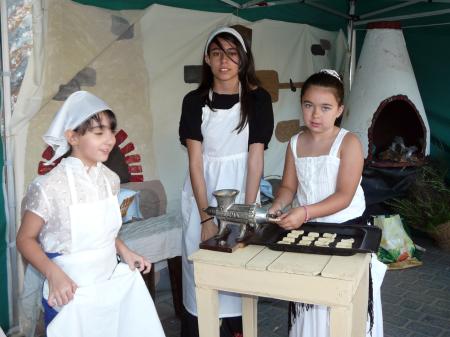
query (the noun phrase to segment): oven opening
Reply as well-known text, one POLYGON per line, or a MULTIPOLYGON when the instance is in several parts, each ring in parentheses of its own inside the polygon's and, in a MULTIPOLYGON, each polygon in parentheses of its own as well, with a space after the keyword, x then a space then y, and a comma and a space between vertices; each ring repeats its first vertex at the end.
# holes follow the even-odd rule
POLYGON ((369 142, 367 160, 369 165, 381 167, 401 167, 422 165, 425 159, 426 139, 426 128, 420 115, 414 104, 405 95, 399 95, 388 98, 382 102, 373 116, 372 123, 368 131, 368 138, 369 142))

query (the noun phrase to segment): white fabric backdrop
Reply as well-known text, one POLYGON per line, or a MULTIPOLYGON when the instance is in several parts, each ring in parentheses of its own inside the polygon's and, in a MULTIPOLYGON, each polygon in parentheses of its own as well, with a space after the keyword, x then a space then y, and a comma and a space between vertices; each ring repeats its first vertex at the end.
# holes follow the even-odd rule
MULTIPOLYGON (((21 200, 26 185, 34 178, 44 145, 41 139, 42 131, 46 130, 54 113, 61 103, 51 99, 60 85, 69 81, 77 72, 86 67, 94 67, 97 71, 97 82, 95 86, 81 88, 95 93, 111 105, 118 116, 119 128, 125 126, 141 156, 145 180, 160 179, 165 188, 170 208, 178 201, 187 166, 186 150, 178 143, 178 125, 182 99, 185 94, 197 86, 183 82, 183 66, 200 64, 205 41, 210 31, 219 25, 242 23, 253 30, 252 48, 257 69, 268 69, 278 71, 280 82, 303 81, 312 73, 324 67, 336 68, 342 73, 346 72, 347 57, 345 39, 342 33, 325 31, 306 25, 264 20, 251 23, 229 14, 204 12, 154 5, 143 11, 133 11, 117 12, 75 4, 69 1, 50 1, 46 2, 45 16, 35 10, 35 26, 43 25, 41 29, 35 28, 35 38, 42 42, 35 45, 34 56, 25 78, 13 118, 12 127, 15 144, 15 167, 17 199, 21 200), (115 36, 107 32, 110 15, 121 16, 134 25, 135 40, 141 55, 123 53, 111 56, 108 49, 118 51, 120 41, 114 41, 115 36), (132 68, 133 63, 141 62, 139 70, 147 72, 130 74, 124 81, 110 83, 99 75, 107 61, 116 63, 125 69, 137 70, 132 68), (132 105, 139 95, 145 96, 143 103, 149 104, 136 111, 124 105, 124 99, 116 103, 115 92, 126 90, 126 103, 132 105), (332 48, 323 56, 313 56, 310 50, 312 44, 319 44, 321 38, 330 41, 332 48), (103 26, 98 24, 94 27, 82 27, 86 20, 80 20, 85 16, 107 22, 103 26), (64 12, 62 23, 49 27, 52 22, 51 17, 60 14, 64 12), (59 27, 66 27, 66 31, 57 39, 49 35, 59 27), (130 90, 132 79, 140 83, 137 87, 140 92, 130 90), (146 128, 137 130, 134 124, 147 123, 146 128), (71 32, 68 25, 77 25, 78 32, 71 32), (74 17, 67 20, 72 11, 74 17)), ((276 122, 299 118, 299 91, 280 90, 278 102, 273 104, 276 122)), ((281 174, 286 144, 278 141, 274 136, 266 153, 265 174, 281 174)), ((109 67, 108 71, 120 71, 109 67)))

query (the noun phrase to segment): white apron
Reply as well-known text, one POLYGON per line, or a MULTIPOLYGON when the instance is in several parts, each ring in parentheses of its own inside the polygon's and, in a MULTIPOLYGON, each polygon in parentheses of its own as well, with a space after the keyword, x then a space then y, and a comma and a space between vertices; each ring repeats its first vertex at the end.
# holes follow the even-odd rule
MULTIPOLYGON (((339 150, 347 130, 341 129, 332 145, 328 155, 313 157, 297 157, 297 146, 298 134, 292 137, 290 143, 292 152, 295 159, 296 172, 298 180, 297 199, 300 205, 308 205, 320 202, 335 192, 340 162, 338 155, 339 150)), ((329 337, 329 308, 321 305, 314 305, 307 310, 304 305, 296 303, 295 307, 297 315, 294 323, 289 333, 289 337, 329 337)), ((371 263, 371 270, 373 289, 373 300, 374 322, 371 336, 368 332, 366 337, 383 337, 383 324, 381 307, 380 288, 387 267, 377 259, 376 254, 372 254, 371 263)), ((361 216, 365 209, 365 202, 364 193, 360 185, 359 185, 350 205, 345 209, 331 215, 313 219, 310 221, 341 223, 361 216)), ((367 322, 368 330, 371 325, 367 322)))
MULTIPOLYGON (((218 109, 214 111, 205 105, 202 110, 202 122, 201 129, 203 137, 203 162, 208 201, 208 205, 217 205, 216 201, 212 194, 216 189, 236 189, 240 191, 236 199, 236 203, 243 203, 245 199, 245 194, 247 166, 249 129, 247 125, 239 134, 234 130, 240 121, 240 102, 229 109, 218 109)), ((188 173, 182 193, 183 240, 182 251, 183 301, 186 310, 193 315, 197 316, 193 263, 187 259, 192 254, 199 249, 199 244, 201 240, 201 230, 200 217, 192 189, 190 178, 188 173)), ((241 300, 240 295, 226 292, 219 292, 219 318, 242 316, 241 300)))
MULTIPOLYGON (((160 337, 164 337, 164 333, 154 306, 153 302, 138 270, 131 271, 125 263, 117 263, 115 240, 121 225, 121 216, 117 198, 112 194, 110 185, 105 176, 106 185, 108 189, 108 198, 96 202, 72 204, 69 208, 71 224, 72 248, 70 254, 60 255, 52 260, 78 285, 72 301, 65 305, 47 327, 47 337, 160 337)), ((76 202, 77 198, 73 175, 70 168, 66 167, 72 202, 76 202)), ((44 289, 44 298, 48 299, 48 284, 45 280, 44 289)))

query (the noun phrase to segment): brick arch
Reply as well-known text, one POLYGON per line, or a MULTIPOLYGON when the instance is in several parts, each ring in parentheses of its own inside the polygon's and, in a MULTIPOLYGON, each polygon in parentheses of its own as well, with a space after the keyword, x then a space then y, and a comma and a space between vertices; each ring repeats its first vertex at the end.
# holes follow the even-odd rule
MULTIPOLYGON (((131 153, 135 150, 135 146, 133 142, 125 142, 129 135, 122 129, 117 132, 115 136, 116 140, 116 144, 125 158, 125 162, 128 168, 128 172, 130 173, 130 182, 143 182, 144 178, 142 173, 141 158, 140 154, 135 154, 131 153)), ((48 145, 47 148, 43 151, 42 156, 43 160, 40 161, 38 165, 38 174, 43 175, 49 172, 58 165, 62 158, 59 158, 53 163, 49 165, 45 165, 45 161, 47 161, 51 159, 54 153, 53 149, 48 145)))

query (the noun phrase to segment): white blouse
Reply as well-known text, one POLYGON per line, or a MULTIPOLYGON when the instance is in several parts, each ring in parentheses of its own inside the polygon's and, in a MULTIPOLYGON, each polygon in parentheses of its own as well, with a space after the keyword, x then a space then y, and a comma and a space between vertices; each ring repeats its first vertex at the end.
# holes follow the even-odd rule
POLYGON ((100 162, 96 166, 89 169, 77 158, 73 157, 69 157, 64 159, 51 171, 45 175, 37 177, 30 185, 22 203, 22 212, 29 211, 33 212, 44 220, 44 224, 39 235, 39 240, 44 251, 48 253, 57 253, 66 254, 71 252, 71 232, 69 212, 69 207, 72 203, 65 167, 71 167, 74 177, 77 199, 74 203, 86 203, 93 202, 104 199, 108 197, 108 191, 106 186, 104 176, 110 184, 114 195, 117 195, 120 188, 120 180, 116 173, 115 173, 100 162))

